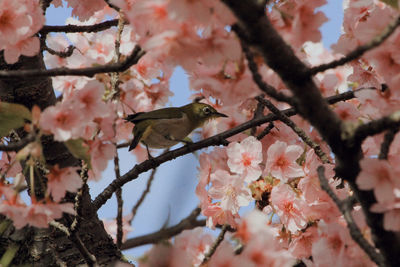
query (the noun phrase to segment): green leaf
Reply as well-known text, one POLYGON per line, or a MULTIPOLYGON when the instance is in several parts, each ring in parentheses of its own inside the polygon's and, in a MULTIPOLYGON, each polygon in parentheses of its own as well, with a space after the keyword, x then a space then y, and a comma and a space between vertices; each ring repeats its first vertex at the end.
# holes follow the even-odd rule
POLYGON ((380 1, 385 3, 385 4, 389 5, 394 8, 398 9, 399 8, 398 3, 398 1, 396 0, 380 0, 380 1))
POLYGON ((90 160, 89 147, 84 143, 83 139, 72 139, 65 142, 64 142, 66 146, 70 152, 75 158, 84 160, 87 164, 89 169, 90 168, 91 168, 90 160))
POLYGON ((8 135, 11 130, 21 127, 25 124, 25 120, 31 120, 31 114, 29 110, 24 106, 20 104, 9 103, 5 102, 0 102, 0 137, 8 135))

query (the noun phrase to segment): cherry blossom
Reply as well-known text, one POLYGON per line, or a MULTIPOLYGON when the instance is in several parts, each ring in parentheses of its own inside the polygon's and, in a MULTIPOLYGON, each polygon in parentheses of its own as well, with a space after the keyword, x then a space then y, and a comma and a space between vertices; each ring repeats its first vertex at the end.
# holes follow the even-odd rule
POLYGON ((259 165, 262 160, 262 147, 261 143, 254 137, 250 136, 239 143, 236 142, 230 143, 227 149, 228 159, 227 163, 230 169, 234 173, 240 174, 245 177, 245 181, 250 182, 258 179, 262 172, 259 165))
POLYGON ((82 180, 77 172, 77 167, 60 168, 56 164, 50 171, 47 175, 48 181, 47 188, 48 192, 53 196, 54 201, 59 202, 65 195, 66 191, 72 192, 76 192, 82 185, 82 180))
POLYGON ((249 189, 243 186, 243 178, 237 175, 230 175, 227 171, 221 170, 217 170, 216 172, 212 173, 210 178, 212 185, 211 189, 209 190, 209 194, 212 198, 217 199, 221 199, 221 209, 232 212, 234 214, 238 213, 239 207, 248 205, 251 199, 251 194, 249 189))
POLYGON ((389 202, 395 199, 394 188, 400 188, 400 183, 389 162, 385 160, 381 160, 370 158, 365 158, 360 161, 361 171, 356 181, 356 182, 360 189, 365 190, 374 190, 374 194, 378 202, 389 202))
POLYGON ((296 145, 287 145, 285 142, 277 141, 268 148, 267 155, 267 159, 265 168, 264 172, 269 173, 281 181, 286 182, 291 178, 299 177, 304 175, 302 168, 295 162, 300 156, 303 152, 302 148, 296 145))
POLYGON ((288 230, 294 233, 295 232, 304 228, 307 224, 308 218, 306 217, 308 208, 306 202, 302 199, 296 195, 292 188, 289 185, 283 184, 273 188, 271 194, 271 202, 281 222, 286 226, 288 230))
POLYGON ((0 161, 0 172, 2 176, 3 174, 6 178, 10 177, 13 177, 22 171, 21 165, 20 164, 16 159, 16 153, 14 152, 2 152, 1 158, 0 161))
MULTIPOLYGON (((125 19, 119 49, 122 62, 138 44, 146 52, 138 62, 118 73, 117 87, 113 87, 116 78, 108 73, 84 76, 52 76, 52 88, 57 91, 57 101, 46 103, 31 103, 41 106, 42 110, 16 98, 16 102, 28 104, 33 119, 25 121, 24 130, 36 139, 15 152, 2 151, 0 162, 0 213, 10 219, 17 230, 26 226, 47 228, 52 221, 61 218, 63 213, 75 214, 73 203, 60 203, 68 192, 75 193, 83 184, 78 167, 61 167, 48 157, 48 141, 65 142, 77 139, 82 145, 90 179, 103 180, 102 173, 124 143, 132 139, 132 125, 124 120, 127 114, 150 111, 173 104, 171 97, 182 89, 170 90, 170 80, 177 66, 189 77, 190 100, 200 99, 230 117, 211 121, 196 132, 204 139, 258 117, 271 116, 267 110, 255 114, 258 104, 256 98, 261 92, 248 65, 257 65, 259 77, 279 92, 298 100, 286 78, 275 70, 274 62, 266 62, 261 44, 250 39, 246 42, 253 55, 253 62, 246 57, 240 42, 241 37, 231 25, 246 25, 232 13, 224 1, 162 0, 66 0, 67 6, 72 8, 72 15, 65 24, 88 26, 116 19, 125 19), (27 178, 21 164, 45 174, 42 196, 21 195, 29 178, 37 180, 36 173, 27 178)), ((308 266, 374 266, 367 255, 354 241, 349 233, 346 218, 329 195, 321 189, 317 168, 324 165, 326 179, 332 191, 341 201, 356 196, 361 201, 348 208, 364 238, 372 245, 379 239, 364 211, 366 207, 359 190, 372 191, 377 202, 368 200, 369 212, 381 214, 383 230, 400 232, 400 134, 396 134, 384 159, 380 155, 386 131, 363 139, 359 175, 352 180, 341 174, 334 147, 329 147, 323 134, 299 105, 295 107, 299 114, 290 117, 327 155, 329 163, 322 162, 313 150, 287 125, 277 119, 267 135, 258 137, 268 124, 261 125, 227 138, 228 146, 208 148, 198 154, 198 182, 195 189, 202 215, 206 217, 206 227, 216 231, 225 224, 237 231, 227 234, 206 266, 289 266, 304 264, 308 266)), ((111 64, 115 59, 119 28, 115 27, 88 32, 46 33, 40 31, 45 23, 46 1, 32 0, 0 0, 0 47, 6 64, 17 64, 4 69, 31 69, 20 56, 29 57, 27 61, 44 60, 47 69, 63 67, 76 69, 111 64), (63 58, 51 52, 47 47, 59 52, 65 51, 71 44, 74 48, 71 55, 63 58)), ((398 17, 399 11, 390 1, 368 0, 343 0, 344 13, 341 36, 330 50, 322 44, 320 26, 328 20, 320 8, 328 2, 323 0, 270 1, 261 9, 297 57, 310 68, 339 59, 359 46, 370 42, 398 17)), ((400 104, 400 32, 398 28, 381 44, 348 63, 313 75, 312 80, 324 98, 353 90, 355 98, 330 105, 331 109, 346 127, 351 129, 398 111, 400 104)), ((215 240, 214 233, 204 228, 194 228, 155 245, 139 260, 141 266, 199 266, 215 240)), ((6 145, 25 137, 17 128, 10 136, 2 135, 1 142, 6 145)), ((139 163, 147 159, 146 147, 138 146, 132 153, 139 163)), ((117 227, 115 220, 104 220, 104 228, 115 238, 117 227)), ((281 111, 293 107, 287 103, 265 96, 281 111)), ((123 219, 124 240, 131 229, 128 216, 123 219)), ((63 1, 55 0, 50 3, 55 7, 63 6, 63 1)), ((19 81, 15 81, 15 92, 20 93, 19 81)))

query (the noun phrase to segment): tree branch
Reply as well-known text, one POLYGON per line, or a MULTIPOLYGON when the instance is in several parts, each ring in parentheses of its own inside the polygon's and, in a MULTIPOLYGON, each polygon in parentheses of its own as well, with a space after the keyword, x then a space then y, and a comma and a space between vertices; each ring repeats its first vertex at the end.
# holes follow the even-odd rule
POLYGON ((224 239, 224 237, 228 229, 228 225, 225 224, 222 228, 217 238, 210 248, 204 256, 204 258, 201 264, 201 266, 208 262, 211 258, 212 256, 215 252, 218 247, 224 239))
POLYGON ((242 49, 245 55, 248 62, 248 66, 252 74, 253 80, 258 86, 260 90, 261 90, 271 97, 279 101, 288 103, 294 107, 294 102, 292 98, 288 96, 283 93, 279 92, 272 86, 266 83, 263 79, 258 70, 258 66, 254 61, 254 55, 246 44, 244 40, 246 39, 245 35, 239 26, 235 24, 232 28, 240 38, 242 49))
POLYGON ((36 135, 32 134, 29 134, 20 140, 14 143, 10 143, 6 145, 4 144, 0 144, 0 151, 18 151, 23 148, 31 142, 32 142, 36 139, 36 135))
POLYGON ((39 30, 39 34, 44 35, 48 34, 50 32, 74 33, 83 32, 97 32, 105 30, 118 25, 118 19, 114 19, 112 20, 106 21, 101 23, 90 25, 73 25, 71 24, 59 26, 54 26, 44 25, 40 31, 39 30))
MULTIPOLYGON (((136 165, 129 171, 123 175, 120 179, 116 179, 112 182, 97 196, 93 202, 94 208, 99 209, 112 195, 116 189, 124 185, 124 184, 137 178, 139 174, 157 167, 163 163, 181 156, 206 147, 224 144, 226 143, 226 139, 253 127, 277 120, 279 118, 274 114, 268 114, 270 115, 248 121, 224 132, 192 144, 181 147, 163 154, 155 158, 150 159, 136 165)), ((327 103, 333 104, 341 101, 350 99, 355 97, 353 91, 351 91, 326 98, 327 103)), ((287 116, 292 116, 298 113, 293 108, 280 111, 287 116)))
POLYGON ((138 209, 143 202, 145 198, 150 191, 151 185, 155 177, 156 172, 157 168, 154 168, 151 173, 146 185, 146 188, 142 193, 139 199, 133 207, 131 213, 131 219, 129 220, 129 224, 131 224, 136 215, 138 209))
POLYGON ((385 28, 381 34, 372 39, 369 43, 359 46, 354 50, 345 56, 337 60, 311 68, 309 72, 310 75, 314 75, 320 72, 340 66, 360 57, 368 51, 373 49, 377 47, 385 41, 397 28, 400 24, 400 17, 398 17, 385 28))
POLYGON ((354 220, 352 216, 350 208, 347 201, 341 201, 336 195, 330 187, 324 173, 326 169, 322 165, 317 168, 317 170, 320 183, 322 189, 327 192, 327 193, 335 203, 343 215, 346 221, 349 232, 353 239, 364 251, 369 257, 373 261, 379 266, 386 266, 385 260, 381 254, 377 252, 376 248, 371 245, 364 237, 361 232, 354 220))
POLYGON ((189 216, 181 220, 177 225, 163 229, 153 233, 129 239, 124 243, 122 245, 121 249, 123 250, 132 248, 147 244, 156 243, 162 240, 168 239, 178 234, 187 229, 192 229, 196 227, 205 226, 206 222, 205 220, 196 220, 202 210, 199 208, 195 208, 189 216))
POLYGON ((130 67, 138 62, 139 60, 145 53, 137 44, 134 49, 130 55, 123 61, 119 63, 114 63, 98 66, 76 69, 71 69, 63 67, 59 68, 55 68, 46 70, 36 69, 19 70, 13 71, 0 71, 0 78, 6 79, 17 78, 39 77, 48 76, 48 77, 55 76, 83 76, 92 77, 97 73, 120 72, 127 70, 130 67))
POLYGON ((285 115, 276 107, 268 100, 260 96, 256 97, 256 99, 262 103, 273 113, 279 118, 279 120, 286 124, 289 127, 310 147, 315 151, 316 155, 320 158, 323 163, 329 163, 329 159, 327 155, 323 152, 320 146, 316 143, 299 127, 287 116, 285 115))
POLYGON ((392 143, 396 135, 400 128, 398 127, 394 127, 396 128, 389 129, 386 133, 383 140, 378 158, 381 159, 387 159, 391 143, 392 143))
POLYGON ((358 143, 360 143, 368 137, 382 132, 389 129, 394 129, 400 127, 400 110, 397 111, 387 116, 369 122, 361 125, 357 127, 354 131, 354 134, 352 135, 351 142, 358 143))

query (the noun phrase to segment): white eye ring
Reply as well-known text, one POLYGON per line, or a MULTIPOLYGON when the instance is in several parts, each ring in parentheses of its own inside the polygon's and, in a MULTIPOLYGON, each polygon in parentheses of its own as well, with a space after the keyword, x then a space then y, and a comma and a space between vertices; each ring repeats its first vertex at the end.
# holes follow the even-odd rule
POLYGON ((206 107, 203 108, 203 112, 206 114, 212 113, 211 112, 210 108, 206 106, 206 107))

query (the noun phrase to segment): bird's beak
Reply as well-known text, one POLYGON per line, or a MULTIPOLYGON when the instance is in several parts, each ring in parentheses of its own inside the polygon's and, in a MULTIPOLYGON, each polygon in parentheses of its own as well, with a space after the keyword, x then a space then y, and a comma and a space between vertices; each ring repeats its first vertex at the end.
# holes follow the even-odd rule
POLYGON ((222 113, 216 112, 215 115, 217 117, 228 117, 228 116, 222 113))

